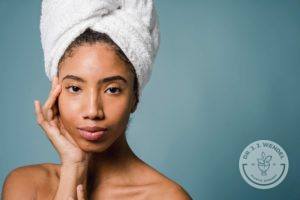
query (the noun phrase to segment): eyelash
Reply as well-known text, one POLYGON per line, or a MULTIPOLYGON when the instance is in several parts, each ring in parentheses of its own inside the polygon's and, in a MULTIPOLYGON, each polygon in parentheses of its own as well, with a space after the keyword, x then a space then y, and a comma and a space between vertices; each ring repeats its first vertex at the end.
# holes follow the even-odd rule
MULTIPOLYGON (((68 90, 71 88, 74 88, 72 89, 77 88, 81 89, 79 87, 75 86, 71 85, 73 86, 69 86, 65 88, 68 90)), ((74 92, 70 92, 73 93, 74 93, 74 92)), ((75 92, 75 93, 76 93, 77 92, 75 92)))
MULTIPOLYGON (((104 91, 106 91, 110 89, 116 89, 119 91, 116 93, 110 93, 113 94, 117 94, 121 92, 121 89, 117 87, 110 87, 106 90, 104 91)), ((76 88, 81 89, 79 87, 72 85, 65 88, 68 90, 71 88, 74 88, 72 89, 76 88)), ((76 92, 70 92, 73 93, 78 93, 76 92)))
POLYGON ((119 94, 121 91, 121 89, 117 87, 109 87, 106 91, 110 89, 117 89, 119 91, 116 93, 111 93, 114 94, 119 94))

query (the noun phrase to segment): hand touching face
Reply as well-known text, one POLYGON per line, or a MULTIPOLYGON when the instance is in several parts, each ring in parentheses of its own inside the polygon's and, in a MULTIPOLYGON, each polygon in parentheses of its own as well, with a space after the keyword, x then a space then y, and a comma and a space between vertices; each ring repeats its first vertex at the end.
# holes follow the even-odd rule
POLYGON ((61 91, 61 86, 58 82, 58 78, 55 76, 52 82, 52 87, 48 98, 43 106, 43 108, 38 100, 35 101, 35 109, 37 120, 37 122, 41 127, 44 131, 54 147, 57 151, 61 159, 62 163, 73 163, 84 162, 89 156, 78 147, 70 136, 70 135, 66 130, 61 122, 56 102, 59 95, 61 91))

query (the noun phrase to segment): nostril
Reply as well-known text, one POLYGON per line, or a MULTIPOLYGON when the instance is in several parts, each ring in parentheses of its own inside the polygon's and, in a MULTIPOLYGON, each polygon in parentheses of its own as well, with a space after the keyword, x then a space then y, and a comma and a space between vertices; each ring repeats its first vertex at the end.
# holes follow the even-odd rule
POLYGON ((104 114, 102 109, 94 109, 92 108, 91 110, 87 111, 87 112, 84 116, 83 118, 85 119, 98 120, 99 120, 104 118, 104 114))
POLYGON ((99 120, 102 118, 98 115, 88 115, 83 118, 85 119, 95 120, 99 120))

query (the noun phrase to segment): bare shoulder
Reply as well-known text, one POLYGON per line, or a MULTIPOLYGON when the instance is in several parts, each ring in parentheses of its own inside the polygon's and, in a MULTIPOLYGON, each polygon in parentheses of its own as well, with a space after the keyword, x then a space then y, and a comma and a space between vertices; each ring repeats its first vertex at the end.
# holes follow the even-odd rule
POLYGON ((57 172, 57 168, 55 164, 45 163, 42 164, 30 165, 18 167, 10 171, 6 177, 3 185, 2 194, 2 200, 10 199, 8 200, 19 199, 36 199, 39 195, 40 187, 44 187, 48 181, 48 183, 53 182, 56 176, 57 172))
POLYGON ((158 197, 155 199, 163 199, 182 200, 189 200, 193 199, 191 197, 185 189, 179 184, 172 180, 168 179, 169 180, 164 180, 158 185, 157 186, 157 191, 155 196, 158 197))
POLYGON ((155 183, 155 184, 152 185, 151 194, 151 198, 156 199, 163 199, 182 200, 189 200, 193 199, 191 197, 185 189, 179 184, 175 181, 171 179, 155 169, 151 167, 149 169, 149 173, 153 179, 155 183))

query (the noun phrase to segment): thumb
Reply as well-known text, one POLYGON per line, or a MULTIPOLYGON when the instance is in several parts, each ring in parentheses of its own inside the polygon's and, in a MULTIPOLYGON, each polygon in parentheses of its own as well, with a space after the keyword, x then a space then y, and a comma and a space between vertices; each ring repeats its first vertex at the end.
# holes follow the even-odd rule
POLYGON ((84 196, 85 194, 84 193, 82 184, 81 184, 77 186, 77 196, 78 200, 84 200, 84 196))

